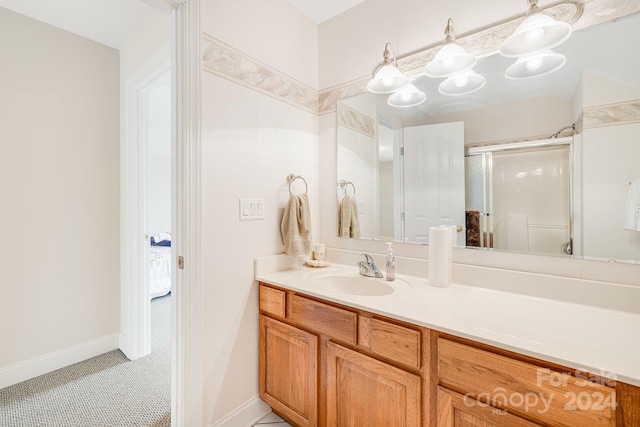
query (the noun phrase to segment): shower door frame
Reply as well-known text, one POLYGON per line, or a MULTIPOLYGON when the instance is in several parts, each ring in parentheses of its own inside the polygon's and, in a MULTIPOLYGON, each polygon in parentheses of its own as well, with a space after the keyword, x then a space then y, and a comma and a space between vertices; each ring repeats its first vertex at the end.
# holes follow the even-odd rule
POLYGON ((483 155, 482 159, 483 171, 485 174, 483 181, 483 211, 480 215, 481 225, 487 225, 487 227, 481 227, 480 239, 481 247, 493 249, 493 172, 493 164, 492 153, 497 152, 516 150, 531 148, 542 148, 546 147, 568 145, 569 153, 568 170, 569 182, 569 252, 564 253, 572 256, 574 251, 574 147, 574 137, 552 138, 543 140, 525 141, 485 146, 472 147, 465 149, 465 156, 483 155))

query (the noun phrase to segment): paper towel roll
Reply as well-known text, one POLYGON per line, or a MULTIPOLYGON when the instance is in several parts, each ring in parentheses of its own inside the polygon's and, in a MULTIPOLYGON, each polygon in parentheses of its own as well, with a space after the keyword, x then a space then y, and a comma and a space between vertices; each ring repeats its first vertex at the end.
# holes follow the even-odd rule
POLYGON ((429 279, 428 283, 432 286, 441 287, 445 287, 451 285, 452 246, 452 234, 451 227, 447 226, 440 226, 438 227, 430 227, 429 232, 429 279))

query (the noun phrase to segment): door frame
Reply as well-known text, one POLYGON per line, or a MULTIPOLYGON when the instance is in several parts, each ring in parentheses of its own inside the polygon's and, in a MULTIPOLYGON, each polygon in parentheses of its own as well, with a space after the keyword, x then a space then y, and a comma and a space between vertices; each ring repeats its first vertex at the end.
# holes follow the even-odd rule
POLYGON ((129 360, 135 360, 151 353, 150 314, 148 274, 149 269, 142 266, 148 266, 149 258, 148 222, 149 162, 148 119, 147 114, 148 94, 171 69, 170 56, 170 49, 168 45, 153 56, 130 81, 126 83, 124 120, 126 136, 123 141, 121 161, 122 187, 121 191, 123 195, 122 206, 123 215, 122 222, 122 270, 123 276, 122 311, 120 347, 129 360))
MULTIPOLYGON (((172 87, 172 260, 182 259, 183 268, 178 268, 177 262, 172 269, 171 330, 172 361, 171 366, 171 425, 175 427, 203 425, 203 389, 202 385, 200 279, 200 240, 201 220, 200 216, 201 162, 200 150, 201 62, 200 0, 143 0, 149 4, 171 15, 171 30, 169 55, 172 87)), ((148 301, 140 297, 140 286, 134 286, 140 275, 140 259, 132 258, 132 254, 138 254, 146 231, 140 228, 139 213, 140 178, 140 164, 131 160, 138 158, 138 144, 129 144, 124 132, 121 144, 121 303, 122 332, 120 344, 125 354, 141 354, 143 333, 132 325, 131 319, 139 319, 148 301)))

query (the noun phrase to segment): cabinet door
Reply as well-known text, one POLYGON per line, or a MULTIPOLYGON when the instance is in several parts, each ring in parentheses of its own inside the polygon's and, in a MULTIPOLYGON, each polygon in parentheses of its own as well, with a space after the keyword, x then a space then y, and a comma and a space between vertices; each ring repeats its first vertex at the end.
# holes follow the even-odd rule
POLYGON ((501 410, 482 403, 470 397, 458 394, 442 387, 438 387, 437 398, 437 427, 537 427, 541 425, 533 423, 501 410))
POLYGON ((314 335, 265 316, 260 316, 260 397, 273 408, 276 412, 299 427, 317 425, 317 360, 318 338, 314 335))
POLYGON ((327 346, 326 386, 327 390, 327 425, 343 427, 380 426, 390 427, 399 426, 408 427, 420 425, 421 417, 420 377, 336 344, 329 342, 327 346))

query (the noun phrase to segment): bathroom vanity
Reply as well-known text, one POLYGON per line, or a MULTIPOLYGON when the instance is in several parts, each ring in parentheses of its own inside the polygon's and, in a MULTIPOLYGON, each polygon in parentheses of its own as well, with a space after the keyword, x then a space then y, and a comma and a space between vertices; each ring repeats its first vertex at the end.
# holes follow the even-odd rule
MULTIPOLYGON (((576 344, 575 337, 566 336, 567 348, 557 344, 553 336, 543 343, 535 335, 536 328, 543 332, 558 322, 559 335, 564 334, 559 319, 577 314, 566 310, 582 310, 577 304, 560 307, 539 298, 533 304, 546 304, 549 311, 535 314, 542 317, 511 337, 498 338, 499 334, 520 326, 517 311, 529 309, 517 294, 491 296, 494 306, 482 297, 483 289, 466 289, 463 285, 437 290, 418 279, 402 278, 389 284, 392 292, 368 295, 359 290, 332 289, 326 284, 336 277, 343 279, 352 273, 345 266, 320 272, 305 268, 257 275, 260 289, 260 396, 278 414, 295 426, 599 426, 640 426, 640 380, 633 371, 622 382, 615 365, 599 371, 589 364, 589 355, 579 356, 588 348, 610 347, 603 358, 620 353, 620 359, 637 360, 638 355, 622 355, 626 349, 593 331, 596 342, 576 344), (471 310, 464 307, 469 298, 480 306, 471 310), (481 318, 484 311, 485 317, 502 319, 494 325, 481 318), (463 320, 457 313, 462 308, 470 315, 463 320), (501 305, 506 317, 494 313, 501 305), (456 300, 462 307, 446 306, 456 300), (513 318, 511 326, 501 321, 513 318)), ((605 328, 618 321, 617 313, 600 316, 605 328)), ((574 327, 590 327, 581 320, 574 327)), ((594 313, 585 308, 584 315, 592 317, 594 313)), ((581 332, 576 329, 579 342, 581 332)))

